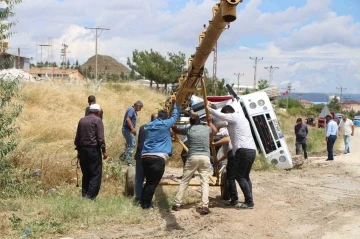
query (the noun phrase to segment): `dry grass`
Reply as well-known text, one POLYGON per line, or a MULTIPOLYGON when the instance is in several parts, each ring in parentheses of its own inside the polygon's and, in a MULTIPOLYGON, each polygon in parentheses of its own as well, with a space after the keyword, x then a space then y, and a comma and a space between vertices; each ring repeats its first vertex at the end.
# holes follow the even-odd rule
POLYGON ((138 125, 148 122, 152 113, 156 112, 160 105, 158 105, 166 99, 164 95, 151 91, 147 88, 136 85, 126 84, 105 85, 97 93, 92 85, 63 85, 41 84, 25 84, 22 88, 21 93, 25 100, 23 113, 19 118, 17 123, 21 129, 19 137, 20 143, 15 153, 15 159, 17 163, 30 169, 41 168, 41 173, 42 181, 46 187, 52 187, 64 182, 68 181, 75 177, 74 169, 71 165, 71 159, 76 156, 73 143, 79 119, 84 115, 85 108, 87 105, 87 96, 93 94, 97 97, 97 101, 104 110, 104 116, 105 136, 108 152, 111 157, 116 160, 124 146, 124 140, 121 133, 122 122, 125 110, 137 100, 143 101, 144 107, 139 113, 139 118, 138 125))

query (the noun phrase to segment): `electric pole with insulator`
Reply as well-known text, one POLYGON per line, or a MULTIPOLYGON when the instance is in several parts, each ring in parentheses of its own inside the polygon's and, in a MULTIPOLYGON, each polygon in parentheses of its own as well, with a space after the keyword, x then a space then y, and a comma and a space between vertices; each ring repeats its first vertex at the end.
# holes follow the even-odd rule
POLYGON ((111 29, 96 27, 97 28, 93 28, 85 27, 85 29, 90 29, 94 34, 96 39, 95 48, 95 82, 97 85, 98 77, 98 72, 97 68, 98 62, 97 58, 98 54, 97 55, 98 42, 98 38, 104 30, 109 30, 111 29))
POLYGON ((295 88, 292 88, 292 84, 290 83, 289 82, 287 88, 283 88, 281 89, 286 89, 287 101, 287 107, 286 108, 288 109, 290 95, 292 90, 295 90, 295 88))
POLYGON ((273 76, 273 72, 277 69, 279 69, 279 67, 275 67, 271 66, 269 67, 265 67, 263 68, 269 71, 269 84, 271 87, 271 84, 273 76))
POLYGON ((237 76, 237 83, 238 87, 237 91, 239 92, 237 92, 239 95, 240 89, 240 77, 244 75, 244 73, 235 73, 233 74, 237 76))
POLYGON ((257 69, 257 65, 260 60, 263 60, 263 57, 260 58, 256 57, 254 58, 250 57, 248 58, 255 61, 255 65, 253 66, 254 68, 254 86, 253 84, 254 90, 256 90, 256 81, 257 69))

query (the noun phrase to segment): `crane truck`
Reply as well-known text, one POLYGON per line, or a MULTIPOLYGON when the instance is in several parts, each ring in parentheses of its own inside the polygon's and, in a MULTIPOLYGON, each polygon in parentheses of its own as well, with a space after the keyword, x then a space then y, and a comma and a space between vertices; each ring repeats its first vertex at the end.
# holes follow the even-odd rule
MULTIPOLYGON (((251 125, 253 135, 259 150, 268 161, 276 165, 280 168, 292 168, 292 160, 274 110, 267 93, 265 92, 257 92, 242 96, 237 96, 230 86, 226 86, 231 95, 229 98, 219 97, 207 97, 205 83, 203 78, 204 66, 215 45, 221 34, 227 25, 236 20, 236 7, 243 0, 222 0, 212 8, 213 18, 209 22, 208 27, 202 31, 199 37, 199 44, 194 54, 188 59, 188 69, 180 76, 178 86, 174 93, 165 101, 164 108, 171 113, 173 109, 172 101, 171 99, 175 96, 182 113, 186 113, 189 109, 191 98, 195 93, 202 94, 204 102, 203 105, 207 105, 208 100, 213 101, 216 108, 226 104, 231 104, 237 110, 243 110, 251 125)), ((225 185, 226 173, 225 167, 217 168, 217 164, 214 164, 215 168, 216 178, 210 177, 210 186, 221 186, 221 195, 224 199, 228 198, 227 189, 225 185)), ((134 194, 135 171, 131 166, 126 173, 126 177, 125 194, 130 195, 134 194)), ((203 118, 208 114, 206 107, 200 108, 196 113, 203 118)), ((168 182, 164 181, 159 182, 162 185, 177 185, 180 183, 168 182)), ((178 136, 173 134, 173 139, 186 147, 178 136)), ((183 124, 187 117, 182 117, 177 124, 183 124)), ((211 151, 215 161, 216 159, 215 150, 212 146, 211 151)), ((190 183, 189 186, 196 186, 201 184, 195 183, 190 183)))

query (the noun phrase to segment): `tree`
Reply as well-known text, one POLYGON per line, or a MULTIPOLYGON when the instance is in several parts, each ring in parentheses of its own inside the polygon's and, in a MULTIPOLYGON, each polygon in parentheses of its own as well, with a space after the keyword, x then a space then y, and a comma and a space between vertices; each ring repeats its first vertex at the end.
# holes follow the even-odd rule
POLYGON ((134 50, 133 53, 132 59, 128 58, 127 65, 133 70, 146 78, 150 80, 150 86, 151 88, 154 81, 159 89, 159 84, 164 84, 167 88, 167 84, 176 82, 182 71, 183 67, 185 64, 185 54, 180 52, 176 54, 172 53, 167 54, 168 59, 164 56, 157 52, 150 49, 150 51, 142 51, 134 50))
POLYGON ((125 76, 124 72, 121 72, 120 75, 121 80, 125 80, 125 76))
POLYGON ((66 67, 68 70, 70 67, 70 62, 71 61, 67 60, 66 67))
POLYGON ((75 65, 75 69, 79 69, 80 68, 78 60, 76 60, 75 65))
POLYGON ((328 106, 331 112, 332 111, 339 111, 341 107, 340 108, 340 103, 338 98, 336 96, 329 102, 328 106))
POLYGON ((258 82, 258 86, 259 90, 262 90, 270 87, 270 85, 268 81, 264 79, 260 79, 258 82))
POLYGON ((134 81, 135 77, 135 72, 132 68, 131 71, 129 75, 130 79, 133 79, 134 81))
MULTIPOLYGON (((4 187, 15 182, 14 177, 10 174, 13 173, 9 155, 17 146, 17 141, 14 134, 20 129, 13 124, 22 111, 23 105, 18 103, 14 102, 14 98, 16 97, 19 90, 19 83, 17 79, 7 80, 0 78, 0 191, 2 191, 4 187)), ((15 25, 16 21, 10 22, 4 22, 4 20, 13 19, 14 15, 13 11, 13 7, 17 4, 21 3, 21 0, 9 0, 5 1, 7 5, 5 10, 0 12, 0 41, 11 37, 14 33, 8 30, 15 25)), ((0 69, 3 69, 9 61, 5 60, 0 63, 0 69)))

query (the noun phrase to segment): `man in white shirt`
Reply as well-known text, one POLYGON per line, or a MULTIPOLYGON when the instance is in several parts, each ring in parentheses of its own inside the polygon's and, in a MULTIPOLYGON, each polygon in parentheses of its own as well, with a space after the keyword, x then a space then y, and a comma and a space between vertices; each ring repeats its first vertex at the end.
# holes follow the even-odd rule
MULTIPOLYGON (((345 154, 350 153, 349 145, 350 143, 350 139, 354 134, 354 125, 352 121, 352 120, 347 119, 347 117, 348 116, 344 115, 342 116, 342 120, 339 125, 339 131, 341 127, 342 129, 345 147, 345 154)), ((340 137, 340 132, 339 135, 340 137)))
POLYGON ((228 127, 229 134, 232 144, 233 149, 232 150, 235 156, 234 163, 234 167, 236 170, 236 180, 239 184, 245 198, 245 202, 242 204, 237 204, 236 207, 240 209, 252 209, 254 206, 252 191, 252 184, 249 175, 256 156, 256 147, 251 131, 250 125, 243 112, 241 108, 237 113, 231 105, 227 105, 222 108, 221 113, 211 108, 211 104, 209 104, 208 107, 209 112, 215 117, 221 120, 228 122, 228 127))
POLYGON ((334 159, 333 151, 333 147, 337 138, 338 132, 338 127, 337 123, 333 120, 331 115, 328 115, 325 117, 326 121, 326 140, 327 144, 328 158, 327 157, 326 161, 333 161, 334 159))

